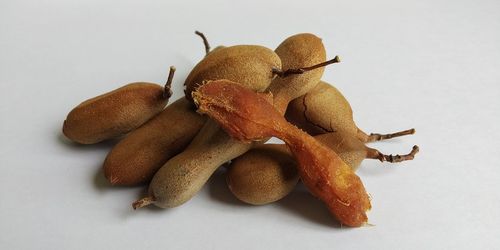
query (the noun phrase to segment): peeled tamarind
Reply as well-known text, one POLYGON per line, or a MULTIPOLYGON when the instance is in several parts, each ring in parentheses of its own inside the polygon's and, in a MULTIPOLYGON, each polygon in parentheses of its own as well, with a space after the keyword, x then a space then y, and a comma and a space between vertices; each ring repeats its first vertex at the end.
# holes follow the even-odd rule
MULTIPOLYGON (((246 153, 233 160, 229 166, 226 176, 227 185, 233 194, 240 200, 247 203, 257 205, 267 204, 283 198, 293 190, 299 178, 298 172, 294 171, 296 164, 291 153, 284 144, 265 144, 258 146, 246 153)), ((399 162, 407 160, 412 160, 418 151, 418 147, 416 145, 408 155, 386 155, 379 152, 378 150, 368 147, 353 134, 339 131, 317 135, 315 139, 327 146, 337 153, 342 160, 355 171, 358 169, 364 159, 376 159, 393 163, 399 162)))
POLYGON ((367 217, 366 212, 371 208, 370 199, 361 180, 354 172, 335 152, 285 120, 280 113, 267 99, 236 83, 224 79, 210 82, 197 89, 192 95, 200 112, 205 113, 218 122, 226 132, 239 141, 248 143, 252 141, 259 140, 273 136, 283 140, 290 149, 296 161, 301 179, 310 192, 325 203, 331 212, 342 224, 350 226, 361 226, 367 223, 367 217))

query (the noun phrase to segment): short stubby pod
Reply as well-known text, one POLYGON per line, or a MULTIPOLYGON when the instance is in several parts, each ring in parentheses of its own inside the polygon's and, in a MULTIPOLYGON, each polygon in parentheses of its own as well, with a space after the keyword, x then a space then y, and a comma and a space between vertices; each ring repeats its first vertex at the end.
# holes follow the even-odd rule
POLYGON ((276 201, 287 195, 295 186, 299 179, 299 175, 292 155, 284 144, 263 144, 255 147, 232 161, 226 175, 227 184, 232 193, 240 200, 253 205, 261 205, 276 201))
POLYGON ((281 69, 281 61, 278 55, 273 51, 265 47, 256 45, 238 45, 234 46, 216 48, 206 55, 193 69, 188 76, 185 82, 185 97, 192 101, 191 93, 205 81, 212 80, 225 79, 238 82, 246 87, 259 91, 262 91, 269 86, 274 77, 273 69, 281 69))
POLYGON ((160 112, 164 108, 168 101, 169 95, 164 95, 164 87, 152 83, 138 82, 129 84, 112 91, 85 101, 80 104, 69 113, 63 125, 63 134, 68 138, 75 142, 83 144, 91 144, 122 135, 138 127, 160 112))

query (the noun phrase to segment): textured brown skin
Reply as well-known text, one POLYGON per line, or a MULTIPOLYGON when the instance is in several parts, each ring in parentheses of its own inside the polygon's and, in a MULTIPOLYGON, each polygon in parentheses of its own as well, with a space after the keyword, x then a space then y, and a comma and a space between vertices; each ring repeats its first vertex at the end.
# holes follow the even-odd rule
MULTIPOLYGON (((160 167, 171 158, 184 150, 199 131, 205 122, 207 118, 196 113, 191 103, 185 98, 181 98, 169 106, 159 114, 136 130, 132 131, 126 138, 116 145, 108 155, 103 165, 105 176, 112 185, 127 185, 125 186, 140 185, 149 182, 160 167)), ((209 52, 209 54, 224 48, 226 46, 218 46, 209 52)))
MULTIPOLYGON (((302 33, 290 37, 283 41, 275 50, 276 54, 281 58, 283 70, 315 65, 320 63, 326 61, 326 52, 323 44, 320 38, 312 34, 306 33, 302 33)), ((305 94, 316 86, 320 80, 324 72, 324 68, 318 68, 318 69, 306 72, 302 74, 293 75, 283 78, 279 78, 274 79, 272 84, 268 90, 275 96, 274 105, 280 112, 284 113, 290 101, 305 94)))
POLYGON ((253 146, 250 144, 241 143, 231 137, 221 129, 214 121, 208 120, 192 142, 184 151, 166 162, 157 172, 152 179, 149 188, 149 195, 154 198, 154 204, 159 207, 166 208, 178 206, 186 202, 194 196, 202 187, 217 168, 224 163, 234 158, 233 155, 240 155, 249 150, 253 146), (211 139, 206 140, 207 137, 211 139))
POLYGON ((168 98, 163 98, 164 89, 162 86, 152 83, 139 82, 129 84, 112 91, 85 101, 80 104, 69 113, 63 125, 63 134, 68 138, 78 143, 85 144, 91 144, 122 135, 138 127, 160 112, 168 102, 168 98))
POLYGON ((227 46, 220 45, 214 48, 215 49, 210 50, 208 54, 214 52, 214 51, 218 51, 218 50, 226 47, 227 46))
POLYGON ((227 47, 218 47, 208 53, 193 69, 188 76, 185 82, 185 97, 192 101, 191 93, 194 89, 199 86, 206 80, 226 79, 238 82, 246 86, 256 90, 263 90, 267 88, 271 82, 274 76, 272 72, 273 68, 281 69, 281 61, 278 55, 273 51, 265 47, 256 45, 239 45, 227 47))
MULTIPOLYGON (((259 205, 271 203, 284 197, 290 193, 294 188, 299 176, 295 170, 297 166, 292 154, 284 144, 266 144, 260 145, 237 158, 231 162, 226 178, 229 188, 234 195, 240 200, 247 203, 259 205)), ((342 160, 355 171, 358 169, 362 161, 366 158, 367 154, 366 146, 353 135, 340 132, 335 132, 314 136, 315 139, 327 146, 337 153, 342 160)))
MULTIPOLYGON (((149 189, 149 196, 154 197, 154 205, 165 208, 179 206, 193 197, 202 187, 219 166, 241 155, 251 149, 256 143, 246 144, 232 138, 214 121, 209 119, 185 151, 171 159, 156 173, 151 182, 149 189)), ((310 82, 306 82, 301 78, 288 78, 287 85, 275 78, 268 89, 278 92, 274 96, 275 100, 285 100, 274 103, 284 113, 286 108, 281 105, 307 92, 317 84, 321 76, 316 73, 311 76, 310 82), (295 92, 285 90, 291 87, 295 92)), ((321 62, 326 60, 324 49, 320 39, 310 34, 304 34, 285 41, 287 48, 294 47, 289 45, 294 40, 297 47, 305 47, 304 41, 315 46, 316 50, 303 50, 301 58, 313 59, 315 60, 299 63, 302 67, 311 65, 304 65, 309 62, 314 63, 321 62), (301 36, 307 36, 307 39, 302 39, 301 36)), ((286 56, 287 50, 280 49, 281 45, 276 50, 283 59, 295 60, 294 56, 286 56)), ((228 65, 219 65, 218 68, 211 68, 212 71, 229 72, 228 65)), ((249 87, 255 91, 263 91, 259 88, 263 85, 254 85, 249 87)), ((255 67, 249 61, 239 67, 255 67)), ((217 54, 213 51, 203 59, 208 60, 211 53, 217 54)), ((294 55, 301 52, 294 49, 294 55)), ((248 71, 240 68, 239 72, 248 71)), ((229 77, 219 76, 225 80, 229 77)), ((221 48, 218 52, 227 48, 221 48)), ((288 65, 290 62, 282 62, 288 65)), ((323 72, 318 69, 314 71, 323 72)))
POLYGON ((351 167, 354 172, 360 167, 362 161, 367 158, 368 151, 368 147, 354 135, 346 132, 338 131, 340 132, 336 132, 330 133, 314 136, 314 138, 325 145, 330 148, 338 154, 342 159, 345 163, 351 167))
MULTIPOLYGON (((237 198, 245 202, 252 204, 266 204, 282 198, 293 190, 293 185, 284 182, 293 178, 293 176, 285 177, 277 173, 289 170, 296 167, 295 161, 290 162, 293 157, 289 151, 282 154, 274 154, 278 149, 287 150, 286 146, 282 144, 266 144, 261 150, 250 153, 250 151, 239 157, 229 165, 230 169, 227 176, 227 182, 231 184, 230 189, 237 198), (249 174, 244 170, 255 169, 255 173, 249 174), (287 161, 289 165, 282 164, 287 161), (266 156, 273 154, 273 157, 266 156)), ((314 138, 337 153, 341 159, 355 171, 357 170, 364 159, 373 159, 395 163, 414 159, 415 155, 419 152, 419 147, 415 145, 409 154, 399 155, 385 155, 373 148, 367 147, 364 142, 359 139, 357 134, 346 133, 338 131, 314 136, 314 138)))
POLYGON ((296 159, 301 179, 312 194, 325 202, 331 212, 342 224, 350 226, 363 226, 367 221, 366 211, 371 208, 370 200, 360 179, 354 172, 335 152, 285 120, 277 110, 266 99, 250 90, 236 83, 225 80, 219 80, 208 83, 197 89, 193 94, 194 101, 198 106, 200 112, 208 114, 211 118, 217 121, 228 134, 241 141, 248 142, 274 136, 283 140, 288 146, 296 159))
POLYGON ((322 81, 313 89, 304 95, 291 101, 286 112, 286 119, 311 135, 317 135, 332 132, 339 131, 356 134, 358 129, 353 120, 353 114, 351 106, 344 96, 334 86, 322 81))
POLYGON ((253 205, 261 205, 276 201, 287 195, 295 186, 299 179, 295 162, 293 158, 285 145, 281 144, 262 144, 255 147, 232 161, 226 175, 226 180, 229 188, 234 195, 240 200, 253 205))
POLYGON ((354 134, 363 142, 370 142, 390 139, 415 133, 415 129, 411 129, 385 134, 374 133, 368 134, 358 128, 353 119, 353 112, 349 103, 339 90, 333 86, 325 82, 321 82, 318 86, 306 94, 290 102, 285 117, 291 122, 310 134, 315 135, 332 132, 341 131, 354 134))
POLYGON ((114 185, 137 185, 149 182, 156 172, 166 161, 184 150, 201 128, 207 118, 196 113, 190 102, 186 98, 181 98, 170 105, 157 115, 137 129, 131 132, 111 150, 106 159, 103 166, 106 178, 114 185))

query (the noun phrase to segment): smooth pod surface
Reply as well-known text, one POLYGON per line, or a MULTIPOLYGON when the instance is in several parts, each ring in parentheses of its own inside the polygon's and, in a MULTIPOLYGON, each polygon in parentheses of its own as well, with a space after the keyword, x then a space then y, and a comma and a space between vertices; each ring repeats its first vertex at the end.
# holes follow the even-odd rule
POLYGON ((73 141, 83 144, 91 144, 122 135, 138 127, 160 112, 164 108, 168 101, 164 96, 164 88, 157 84, 141 82, 129 84, 110 92, 85 101, 70 111, 63 125, 63 134, 73 141))
POLYGON ((196 113, 188 99, 182 98, 171 104, 156 116, 137 129, 130 133, 112 149, 106 158, 103 167, 106 178, 114 185, 136 185, 149 182, 156 172, 166 161, 184 150, 198 132, 205 122, 206 117, 196 113))

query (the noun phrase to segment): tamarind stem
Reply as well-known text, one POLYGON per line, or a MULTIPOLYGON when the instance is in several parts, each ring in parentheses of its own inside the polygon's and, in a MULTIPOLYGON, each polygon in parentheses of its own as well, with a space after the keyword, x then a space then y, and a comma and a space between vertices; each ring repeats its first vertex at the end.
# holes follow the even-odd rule
POLYGON ((413 160, 415 156, 419 151, 419 147, 416 145, 414 145, 410 153, 405 155, 385 155, 378 151, 378 150, 371 148, 367 148, 367 158, 380 160, 382 162, 386 161, 392 163, 396 163, 409 160, 413 160))
POLYGON ((205 48, 206 53, 207 55, 210 51, 210 46, 208 40, 205 35, 201 32, 197 31, 195 31, 195 34, 201 37, 203 41, 205 48))
POLYGON ((279 69, 275 68, 272 69, 272 73, 277 75, 282 78, 286 77, 290 75, 298 74, 302 74, 305 72, 313 70, 319 68, 324 67, 331 64, 340 62, 340 58, 337 54, 333 59, 314 65, 306 67, 292 69, 288 69, 284 71, 279 69))
POLYGON ((141 208, 145 206, 147 206, 155 202, 155 198, 151 196, 148 196, 136 201, 132 204, 133 209, 136 210, 137 208, 141 208))
POLYGON ((171 86, 176 69, 174 66, 170 66, 170 69, 167 81, 166 82, 164 89, 163 97, 165 98, 169 98, 171 97, 173 93, 171 89, 171 86))
POLYGON ((408 135, 415 134, 415 132, 416 132, 414 128, 406 130, 405 130, 393 133, 387 134, 371 133, 367 138, 367 142, 379 141, 393 138, 408 135))

